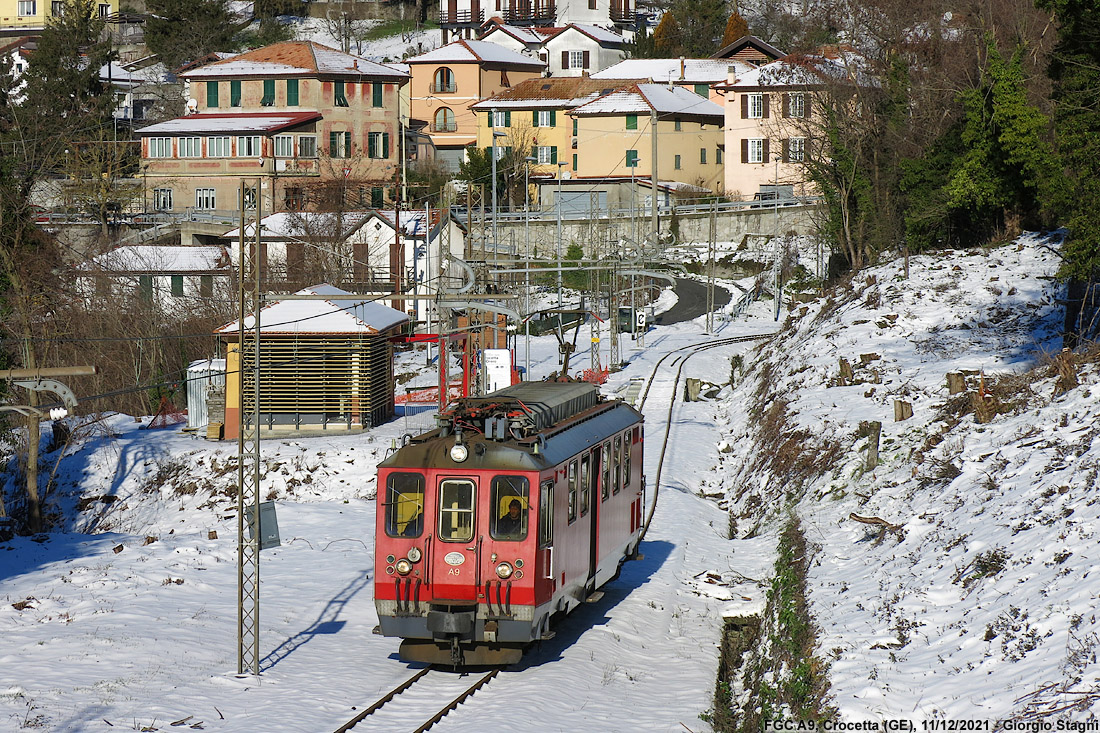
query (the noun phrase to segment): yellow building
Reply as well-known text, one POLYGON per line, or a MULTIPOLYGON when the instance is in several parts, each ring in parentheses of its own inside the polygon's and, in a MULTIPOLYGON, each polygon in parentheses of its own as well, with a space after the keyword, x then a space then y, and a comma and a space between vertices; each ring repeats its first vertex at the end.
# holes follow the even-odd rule
POLYGON ((549 175, 556 176, 559 161, 568 164, 570 172, 577 169, 572 166, 578 130, 577 120, 568 116, 571 110, 621 86, 632 84, 629 80, 597 80, 586 77, 556 77, 527 80, 471 106, 478 119, 476 146, 480 148, 491 148, 494 132, 498 132, 497 146, 505 150, 514 149, 536 158, 529 170, 533 177, 549 175))
POLYGON ((478 141, 478 119, 469 108, 472 104, 528 79, 541 77, 545 63, 493 43, 469 40, 461 40, 407 60, 412 78, 411 101, 411 117, 427 124, 427 130, 436 149, 436 156, 451 170, 457 170, 464 157, 466 147, 478 141))
POLYGON ((382 206, 385 189, 394 186, 399 162, 399 91, 410 77, 402 71, 311 42, 286 42, 244 53, 182 74, 188 85, 190 115, 141 129, 143 174, 153 208, 166 211, 201 210, 235 211, 241 179, 261 180, 259 196, 265 212, 335 206, 334 197, 351 206, 382 206))
MULTIPOLYGON (((62 14, 65 6, 64 0, 0 0, 0 29, 15 28, 26 30, 44 28, 49 20, 62 14)), ((119 0, 97 0, 94 7, 97 16, 105 19, 119 12, 119 0)))
POLYGON ((575 178, 650 178, 653 172, 654 134, 657 142, 657 177, 660 182, 675 181, 719 192, 723 183, 724 147, 722 107, 684 87, 644 83, 630 85, 603 95, 572 110, 569 114, 576 123, 576 147, 569 162, 575 178))

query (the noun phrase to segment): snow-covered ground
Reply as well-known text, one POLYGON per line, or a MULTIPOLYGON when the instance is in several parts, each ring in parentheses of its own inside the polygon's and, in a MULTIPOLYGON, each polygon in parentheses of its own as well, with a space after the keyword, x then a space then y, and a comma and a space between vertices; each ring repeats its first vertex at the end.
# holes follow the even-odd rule
MULTIPOLYGON (((167 729, 173 721, 223 731, 321 731, 334 729, 412 673, 396 656, 398 641, 371 634, 376 622, 372 599, 375 464, 408 426, 402 417, 365 435, 262 441, 263 496, 276 500, 282 546, 261 553, 261 676, 237 676, 236 667, 235 444, 213 444, 173 429, 145 429, 131 418, 115 414, 83 427, 80 444, 61 463, 51 508, 71 518, 61 531, 0 545, 0 731, 32 727, 52 731, 167 729)), ((764 600, 759 586, 733 583, 742 577, 763 578, 771 561, 772 537, 733 545, 726 540, 726 516, 716 505, 697 496, 706 467, 716 463, 715 417, 708 403, 693 403, 678 413, 676 470, 671 470, 640 562, 630 563, 599 603, 587 605, 565 621, 554 640, 543 644, 435 728, 441 731, 481 731, 489 720, 498 730, 679 730, 706 727, 697 717, 710 707, 723 609, 764 600)), ((651 330, 643 352, 623 337, 622 354, 632 362, 606 386, 613 393, 635 376, 646 376, 663 351, 704 339, 699 322, 651 330)), ((532 372, 538 377, 557 369, 556 340, 546 336, 532 339, 532 372)), ((694 357, 691 368, 711 382, 727 372, 731 349, 694 357)), ((775 325, 766 319, 756 323, 722 321, 722 334, 769 330, 775 325)), ((423 354, 404 355, 397 371, 423 369, 423 354)), ((435 711, 421 710, 392 725, 405 731, 435 711)), ((590 366, 587 349, 576 356, 571 372, 590 366)), ((663 420, 667 405, 653 405, 650 421, 663 420)), ((658 301, 659 311, 675 302, 670 292, 658 301)), ((656 455, 646 456, 647 473, 654 475, 656 455)))
MULTIPOLYGON (((832 703, 845 720, 967 718, 995 721, 1063 708, 1062 716, 1086 720, 1100 674, 1096 612, 1099 447, 1094 447, 1098 368, 1084 363, 1079 385, 1054 396, 1055 378, 1043 372, 1012 382, 997 375, 1024 374, 1060 346, 1056 244, 1027 237, 1000 248, 913 257, 907 279, 899 262, 868 269, 850 288, 787 310, 776 324, 768 301, 755 304, 743 319, 719 319, 719 336, 781 332, 768 345, 714 348, 689 359, 683 375, 725 385, 715 397, 677 408, 654 523, 642 548, 646 559, 628 564, 600 602, 582 608, 516 668, 505 672, 432 730, 703 731, 714 685, 721 616, 760 608, 774 557, 778 514, 792 493, 813 553, 808 589, 822 657, 829 665, 832 703), (801 455, 779 456, 800 470, 801 483, 776 477, 752 410, 781 402, 787 436, 801 430, 801 455), (960 398, 947 395, 945 373, 984 369, 983 384, 1005 408, 989 423, 977 423, 960 398), (866 469, 859 423, 882 422, 879 466, 866 469), (894 399, 910 402, 914 417, 893 423, 894 399), (882 518, 897 530, 860 523, 849 515, 882 518), (840 379, 840 358, 852 364, 851 385, 840 379), (729 540, 727 508, 736 518, 737 539, 729 540), (735 354, 744 364, 728 386, 735 354)), ((85 429, 85 439, 60 463, 58 489, 48 502, 71 520, 44 538, 19 538, 0 547, 0 730, 98 731, 195 726, 220 731, 321 731, 334 729, 412 672, 396 658, 397 641, 371 634, 376 621, 372 600, 374 466, 395 439, 416 425, 400 418, 365 435, 263 441, 263 494, 276 501, 283 547, 262 552, 261 676, 236 676, 235 445, 209 443, 172 429, 139 430, 132 418, 113 415, 85 429)), ((635 377, 647 377, 664 352, 711 339, 700 320, 651 330, 643 348, 624 338, 625 370, 612 375, 605 389, 614 394, 635 377)), ((646 475, 654 477, 667 406, 648 402, 646 475)), ((557 369, 555 339, 532 338, 532 375, 537 378, 557 369)), ((405 730, 420 712, 379 729, 362 722, 357 730, 405 730)), ((398 372, 423 368, 424 354, 405 355, 398 372)), ((581 350, 569 371, 588 368, 588 351, 581 350)))

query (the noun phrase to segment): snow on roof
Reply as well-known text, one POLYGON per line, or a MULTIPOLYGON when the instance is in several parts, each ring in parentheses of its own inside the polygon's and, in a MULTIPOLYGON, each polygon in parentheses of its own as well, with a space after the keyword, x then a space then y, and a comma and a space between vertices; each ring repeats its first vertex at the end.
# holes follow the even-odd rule
POLYGON ((691 83, 713 83, 725 81, 728 75, 728 68, 733 65, 740 73, 749 71, 752 67, 744 63, 727 59, 676 59, 627 59, 591 75, 592 78, 615 78, 648 79, 658 82, 691 83), (681 78, 681 63, 683 63, 683 74, 681 78))
MULTIPOLYGON (((538 44, 542 44, 551 34, 544 32, 551 29, 539 29, 515 26, 504 24, 494 24, 492 29, 487 32, 482 36, 481 40, 486 40, 494 33, 499 32, 510 36, 523 43, 538 44)), ((560 29, 553 29, 554 32, 562 30, 560 29)))
POLYGON ((626 79, 618 80, 603 79, 599 80, 583 77, 551 77, 525 80, 469 107, 475 111, 499 109, 571 108, 592 100, 602 94, 609 94, 617 88, 633 85, 633 80, 626 79))
POLYGON ((497 64, 508 64, 527 67, 544 68, 546 63, 491 42, 471 40, 459 40, 407 60, 408 64, 425 63, 445 63, 478 62, 497 64))
POLYGON ((577 107, 572 113, 582 115, 647 113, 654 110, 660 114, 671 114, 723 118, 725 113, 723 107, 683 87, 648 83, 634 85, 614 92, 577 107))
POLYGON ((226 60, 214 62, 181 74, 185 79, 194 80, 248 76, 327 75, 380 77, 394 79, 405 78, 404 74, 390 67, 310 41, 293 41, 276 44, 240 54, 226 60))
POLYGON ((624 39, 621 35, 600 27, 573 23, 554 36, 556 38, 563 33, 571 28, 575 29, 602 44, 620 45, 624 43, 624 39))
POLYGON ((137 131, 139 136, 162 135, 202 134, 255 132, 273 132, 321 119, 322 115, 317 112, 286 112, 280 113, 195 114, 182 117, 145 127, 137 131))
MULTIPOLYGON (((326 283, 302 289, 295 295, 316 295, 329 296, 323 300, 276 300, 262 309, 260 313, 260 331, 267 334, 376 334, 408 321, 406 314, 378 302, 370 301, 372 296, 358 295, 326 283)), ((220 334, 238 333, 240 321, 234 321, 214 330, 220 334)), ((244 319, 244 329, 254 328, 254 316, 250 316, 244 319)))
POLYGON ((827 48, 815 54, 791 54, 770 63, 758 67, 743 75, 738 75, 735 87, 745 87, 820 85, 831 82, 853 83, 864 86, 872 86, 878 83, 867 71, 864 57, 850 49, 827 48))
MULTIPOLYGON (((368 211, 347 211, 338 213, 298 212, 285 212, 273 214, 265 217, 261 220, 261 231, 263 239, 276 239, 284 237, 317 237, 334 240, 343 240, 361 226, 372 214, 368 211)), ((230 239, 239 237, 240 227, 227 231, 223 236, 230 239)), ((245 228, 246 237, 254 236, 255 226, 249 223, 245 228)))
POLYGON ((124 245, 92 258, 75 269, 84 272, 104 272, 116 274, 161 273, 205 273, 229 270, 229 258, 225 247, 213 245, 196 246, 174 245, 124 245))

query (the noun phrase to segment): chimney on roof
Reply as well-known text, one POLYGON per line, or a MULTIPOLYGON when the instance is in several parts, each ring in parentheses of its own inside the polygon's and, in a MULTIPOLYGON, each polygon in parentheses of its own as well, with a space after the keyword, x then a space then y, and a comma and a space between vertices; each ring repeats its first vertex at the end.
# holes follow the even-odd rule
POLYGON ((685 77, 685 70, 686 66, 685 57, 681 55, 680 60, 680 81, 684 81, 685 77))
POLYGON ((730 64, 727 68, 727 84, 734 84, 736 81, 736 67, 730 64))

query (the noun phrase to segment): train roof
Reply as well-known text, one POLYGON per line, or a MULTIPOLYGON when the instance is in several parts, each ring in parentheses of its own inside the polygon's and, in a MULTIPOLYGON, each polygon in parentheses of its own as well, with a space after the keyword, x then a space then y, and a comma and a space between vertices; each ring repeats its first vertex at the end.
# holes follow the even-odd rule
POLYGON ((586 382, 522 382, 483 396, 458 399, 441 417, 444 421, 449 415, 453 424, 476 419, 486 413, 504 411, 525 413, 529 426, 524 432, 528 434, 547 429, 596 406, 601 401, 597 385, 586 382))

